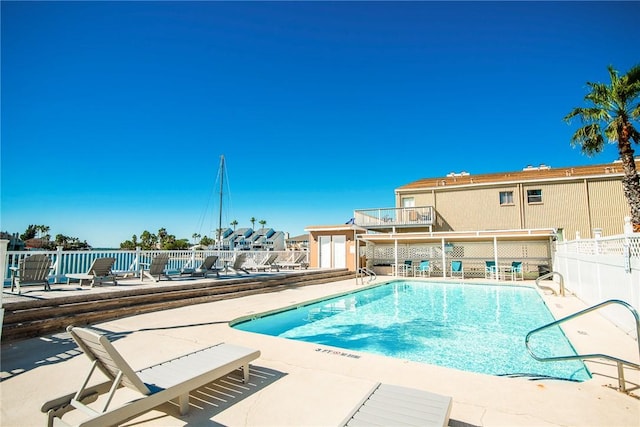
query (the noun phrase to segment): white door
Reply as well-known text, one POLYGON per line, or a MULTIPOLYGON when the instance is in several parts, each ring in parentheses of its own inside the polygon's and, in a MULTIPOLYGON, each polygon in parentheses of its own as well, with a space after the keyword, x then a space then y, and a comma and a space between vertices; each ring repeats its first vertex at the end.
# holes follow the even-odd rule
POLYGON ((402 207, 406 207, 404 208, 411 207, 415 207, 415 199, 412 197, 405 197, 407 198, 402 198, 402 207))
POLYGON ((319 243, 320 249, 319 254, 320 258, 319 263, 320 268, 331 268, 331 236, 319 236, 319 243))
POLYGON ((333 244, 333 268, 346 268, 346 236, 342 235, 332 236, 333 244))

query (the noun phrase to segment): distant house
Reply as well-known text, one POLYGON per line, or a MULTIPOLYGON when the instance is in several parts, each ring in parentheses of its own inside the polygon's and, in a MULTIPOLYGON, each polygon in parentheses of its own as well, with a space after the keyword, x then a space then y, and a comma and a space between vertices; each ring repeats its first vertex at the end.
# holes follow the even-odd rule
POLYGON ((7 232, 0 232, 0 239, 7 240, 9 241, 8 245, 7 250, 12 251, 18 251, 25 250, 25 242, 20 239, 18 233, 11 234, 7 232))
POLYGON ((301 234, 301 235, 290 237, 286 239, 286 250, 309 250, 309 234, 301 234))

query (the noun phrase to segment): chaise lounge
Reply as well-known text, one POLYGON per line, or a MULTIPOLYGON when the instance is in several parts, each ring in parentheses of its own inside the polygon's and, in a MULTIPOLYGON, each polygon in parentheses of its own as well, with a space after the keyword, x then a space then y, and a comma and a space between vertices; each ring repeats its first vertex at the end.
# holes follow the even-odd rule
POLYGON ((214 273, 216 274, 216 277, 219 277, 219 270, 216 266, 217 261, 219 257, 214 255, 210 256, 207 256, 202 263, 198 268, 182 268, 179 275, 188 274, 194 277, 198 277, 201 276, 206 278, 209 274, 214 273))
POLYGON ((197 389, 213 381, 238 369, 243 369, 243 382, 249 382, 249 363, 260 356, 261 351, 224 343, 218 344, 138 371, 134 371, 105 335, 91 329, 70 326, 66 329, 92 363, 88 375, 77 392, 51 400, 43 404, 41 411, 48 414, 48 425, 70 425, 62 420, 63 415, 75 409, 88 416, 76 426, 96 426, 119 425, 146 412, 168 401, 176 399, 182 415, 187 414, 189 407, 189 392, 197 389), (112 399, 122 385, 137 392, 140 396, 127 401, 114 408, 109 408, 112 399), (110 380, 88 387, 92 376, 97 367, 110 380), (96 408, 92 403, 107 392, 106 401, 103 408, 96 408))
POLYGON ((351 412, 340 425, 345 426, 399 426, 444 427, 448 426, 452 402, 452 397, 435 394, 421 390, 400 386, 378 383, 351 412))
POLYGON ((146 263, 139 263, 142 267, 140 274, 140 280, 143 281, 145 276, 156 282, 160 281, 162 276, 165 276, 169 280, 173 279, 167 274, 166 267, 169 261, 169 254, 162 253, 155 256, 152 260, 150 264, 146 263), (148 266, 148 269, 144 269, 144 266, 148 266))
POLYGON ((67 282, 68 284, 70 279, 76 279, 80 281, 80 286, 84 285, 85 281, 91 281, 89 286, 93 287, 97 284, 101 284, 106 281, 111 281, 115 285, 117 285, 116 275, 112 273, 112 268, 116 260, 114 257, 101 257, 93 260, 93 261, 86 273, 70 274, 66 274, 67 282))

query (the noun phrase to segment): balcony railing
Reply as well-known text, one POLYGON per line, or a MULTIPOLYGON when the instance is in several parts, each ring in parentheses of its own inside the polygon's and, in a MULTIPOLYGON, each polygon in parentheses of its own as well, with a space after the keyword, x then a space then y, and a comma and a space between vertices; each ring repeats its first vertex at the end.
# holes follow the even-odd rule
POLYGON ((366 228, 376 228, 380 229, 384 228, 397 227, 428 226, 432 226, 435 221, 435 212, 432 206, 425 206, 421 207, 387 208, 368 209, 366 210, 356 210, 354 213, 354 224, 366 228))

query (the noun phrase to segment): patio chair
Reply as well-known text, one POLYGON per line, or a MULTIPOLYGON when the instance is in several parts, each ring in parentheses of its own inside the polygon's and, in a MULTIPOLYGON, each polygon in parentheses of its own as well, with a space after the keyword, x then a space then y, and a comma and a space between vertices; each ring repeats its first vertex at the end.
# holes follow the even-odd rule
POLYGON ((498 274, 498 270, 497 270, 495 261, 485 261, 485 278, 493 279, 497 279, 498 277, 497 272, 498 274))
POLYGON ((247 383, 249 379, 249 363, 260 356, 260 351, 230 344, 222 343, 160 363, 138 371, 134 371, 105 335, 91 329, 70 326, 66 329, 91 362, 91 367, 86 378, 77 392, 48 401, 41 407, 41 411, 48 414, 48 425, 68 425, 62 419, 63 415, 75 409, 87 417, 77 425, 119 425, 172 400, 177 400, 181 416, 189 411, 189 393, 239 369, 243 370, 243 382, 247 383), (108 381, 87 387, 96 368, 107 377, 108 381), (123 385, 136 393, 125 393, 123 398, 117 399, 118 405, 110 409, 112 399, 123 385), (106 393, 106 398, 100 406, 90 404, 106 393))
POLYGON ((440 426, 445 427, 449 425, 449 420, 452 403, 451 397, 411 388, 401 386, 378 383, 347 416, 339 425, 344 426, 385 425, 422 426, 440 426))
POLYGON ((162 253, 157 255, 153 258, 151 263, 139 263, 142 267, 140 274, 141 281, 143 281, 145 276, 156 282, 160 281, 162 276, 165 276, 169 280, 173 280, 168 274, 166 270, 167 265, 169 260, 169 254, 165 253, 162 253), (148 270, 143 268, 148 265, 148 270))
POLYGON ((33 254, 19 261, 18 267, 11 267, 11 292, 14 292, 14 287, 17 287, 17 293, 21 295, 21 285, 34 284, 43 284, 45 292, 51 290, 48 280, 48 276, 51 268, 51 261, 48 255, 42 254, 33 254))
POLYGON ((245 269, 249 269, 255 271, 266 271, 268 270, 273 271, 274 269, 279 272, 279 268, 276 263, 277 257, 278 259, 278 254, 270 254, 259 263, 257 263, 254 261, 250 262, 246 262, 243 266, 245 269))
POLYGON ((241 271, 247 274, 251 274, 250 273, 243 265, 245 264, 246 260, 246 254, 244 253, 240 253, 235 256, 235 257, 232 265, 227 265, 225 266, 225 270, 230 269, 234 271, 237 275, 240 275, 240 271, 241 271))
POLYGON ((405 260, 403 264, 400 264, 398 274, 402 276, 408 276, 413 275, 413 261, 411 260, 405 260))
POLYGON ((422 277, 426 276, 430 277, 430 264, 429 260, 422 260, 416 268, 415 275, 419 274, 422 277))
POLYGON ((524 280, 523 273, 523 269, 522 262, 517 261, 513 261, 511 265, 511 280, 524 280))
POLYGON ((294 269, 297 268, 308 268, 308 264, 305 260, 307 256, 305 252, 301 252, 296 255, 292 261, 280 261, 276 263, 277 267, 280 268, 294 269))
POLYGON ((457 276, 463 279, 464 279, 464 270, 462 261, 451 261, 451 276, 452 278, 457 276))
POLYGON ((219 275, 219 270, 216 266, 217 261, 219 257, 214 255, 210 256, 207 256, 202 263, 198 268, 182 268, 179 275, 188 274, 195 277, 201 276, 206 278, 211 273, 215 273, 217 278, 219 275))
POLYGON ((85 281, 90 281, 91 288, 97 284, 101 284, 106 281, 112 281, 114 285, 117 285, 116 275, 112 273, 112 268, 116 260, 114 257, 101 257, 93 260, 93 261, 86 273, 78 273, 66 274, 67 282, 68 284, 71 279, 76 279, 80 281, 80 286, 84 286, 85 281))

